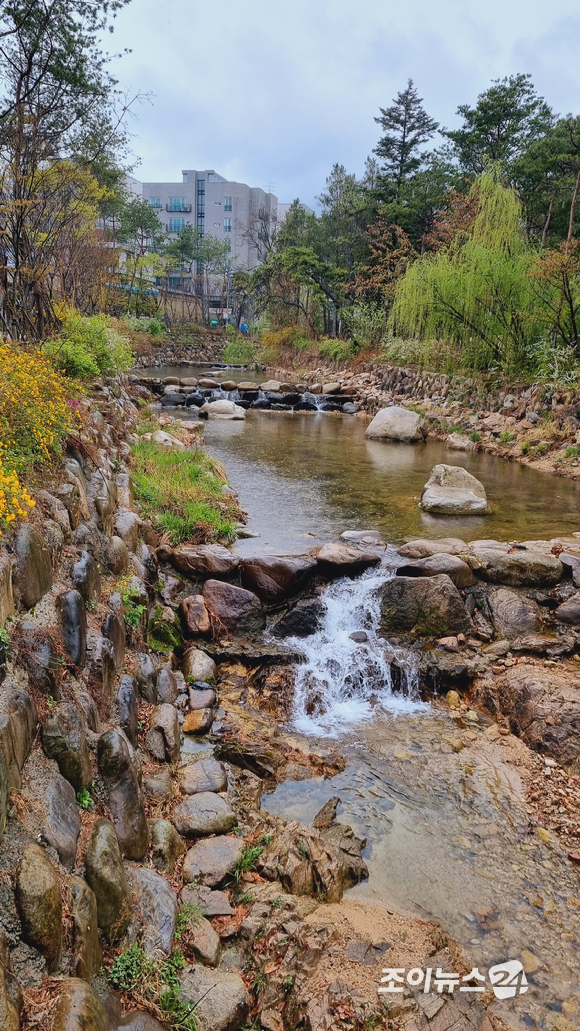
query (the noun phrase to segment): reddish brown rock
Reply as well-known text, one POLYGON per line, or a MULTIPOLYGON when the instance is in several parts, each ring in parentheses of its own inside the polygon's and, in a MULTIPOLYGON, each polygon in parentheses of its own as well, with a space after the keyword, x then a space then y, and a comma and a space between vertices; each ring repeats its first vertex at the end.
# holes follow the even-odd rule
POLYGON ((265 601, 273 601, 292 594, 296 593, 315 571, 316 567, 316 560, 310 556, 306 555, 276 557, 278 556, 258 555, 243 560, 242 567, 242 580, 243 586, 254 592, 265 601))
POLYGON ((241 561, 240 557, 233 554, 221 545, 217 544, 209 545, 183 545, 173 550, 171 560, 176 569, 188 575, 193 575, 201 578, 210 577, 220 578, 229 576, 237 569, 241 561))
POLYGON ((261 603, 255 594, 242 588, 231 585, 218 580, 210 579, 203 586, 203 596, 207 607, 213 616, 216 627, 228 633, 233 633, 243 635, 262 630, 265 624, 265 618, 261 603))
POLYGON ((210 618, 202 595, 194 595, 186 598, 180 603, 179 610, 183 628, 185 634, 193 636, 198 635, 204 636, 210 633, 211 627, 210 618))

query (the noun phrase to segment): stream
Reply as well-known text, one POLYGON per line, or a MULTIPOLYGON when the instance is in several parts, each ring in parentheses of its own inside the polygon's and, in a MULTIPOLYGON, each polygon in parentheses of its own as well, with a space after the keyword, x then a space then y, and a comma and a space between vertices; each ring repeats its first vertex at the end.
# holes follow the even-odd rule
MULTIPOLYGON (((576 1026, 580 1026, 579 950, 580 884, 578 875, 556 843, 541 841, 530 828, 524 788, 517 772, 523 746, 511 737, 490 741, 483 735, 462 751, 455 750, 459 730, 444 707, 420 702, 413 659, 377 638, 378 592, 389 571, 381 566, 357 580, 336 581, 325 592, 326 612, 321 629, 310 638, 288 643, 305 652, 306 662, 297 669, 292 730, 303 737, 305 750, 335 739, 347 768, 335 778, 285 782, 261 800, 265 810, 309 823, 329 797, 340 796, 338 818, 368 840, 364 854, 371 876, 348 893, 350 897, 437 922, 463 946, 468 960, 483 970, 509 959, 525 959, 530 990, 512 1000, 493 1003, 493 1009, 516 1031, 534 1028, 557 1031, 563 1001, 569 1014, 578 1005, 576 1026), (389 646, 401 671, 399 690, 393 690, 390 658, 383 656, 389 646), (349 635, 355 630, 367 632, 367 642, 357 643, 349 635)), ((204 430, 208 451, 222 461, 248 515, 248 529, 261 536, 235 543, 237 552, 297 553, 352 529, 378 529, 390 544, 420 536, 533 540, 580 531, 580 485, 480 453, 449 452, 440 442, 409 446, 364 440, 365 422, 342 414, 255 412, 242 421, 210 421, 204 430), (493 513, 485 518, 435 518, 421 513, 416 503, 432 467, 439 462, 462 465, 484 482, 493 513)), ((195 419, 191 413, 172 409, 169 414, 195 419)))

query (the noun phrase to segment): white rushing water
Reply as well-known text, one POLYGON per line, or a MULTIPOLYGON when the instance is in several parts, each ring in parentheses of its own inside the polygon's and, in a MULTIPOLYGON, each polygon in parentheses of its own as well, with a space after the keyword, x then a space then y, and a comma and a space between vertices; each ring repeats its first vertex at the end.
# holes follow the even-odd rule
POLYGON ((394 714, 429 708, 419 701, 417 657, 411 653, 392 646, 376 632, 380 622, 380 589, 391 574, 374 570, 355 580, 341 579, 330 585, 323 597, 326 609, 320 630, 307 638, 288 639, 286 643, 305 654, 306 662, 299 665, 296 670, 293 724, 297 730, 308 735, 335 736, 348 731, 377 714, 377 710, 394 714), (366 631, 367 641, 355 642, 350 635, 357 631, 366 631), (397 691, 393 689, 394 679, 400 681, 397 691), (397 676, 393 677, 392 662, 397 668, 397 676))

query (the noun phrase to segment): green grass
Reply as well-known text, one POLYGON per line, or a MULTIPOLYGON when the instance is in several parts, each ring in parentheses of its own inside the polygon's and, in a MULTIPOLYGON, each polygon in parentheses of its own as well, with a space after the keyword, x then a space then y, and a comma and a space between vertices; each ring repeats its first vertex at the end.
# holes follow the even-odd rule
POLYGON ((198 1031, 198 1025, 193 1006, 181 1000, 178 975, 186 967, 181 951, 175 950, 164 960, 148 957, 139 943, 135 943, 116 956, 107 975, 109 984, 131 998, 132 1003, 140 1008, 144 1008, 166 1023, 174 1031, 198 1031))
POLYGON ((473 431, 469 436, 470 440, 474 442, 475 443, 479 442, 481 438, 481 434, 477 431, 473 431))
POLYGON ((580 453, 580 445, 571 445, 566 448, 565 453, 565 458, 573 457, 577 457, 580 453))
POLYGON ((229 341, 224 349, 222 356, 223 361, 229 364, 250 364, 254 358, 254 345, 246 339, 242 337, 229 341))
POLYGON ((76 801, 80 808, 87 810, 93 807, 94 803, 91 795, 88 789, 84 788, 76 794, 76 801))
POLYGON ((499 439, 500 443, 504 445, 510 443, 515 439, 515 435, 508 431, 509 430, 505 430, 500 433, 499 439))
POLYGON ((173 546, 184 543, 198 544, 232 540, 235 533, 235 525, 240 515, 236 500, 222 493, 225 479, 218 463, 200 449, 193 451, 174 451, 165 449, 149 441, 142 441, 132 449, 136 460, 133 474, 136 496, 142 507, 144 516, 151 518, 173 546))

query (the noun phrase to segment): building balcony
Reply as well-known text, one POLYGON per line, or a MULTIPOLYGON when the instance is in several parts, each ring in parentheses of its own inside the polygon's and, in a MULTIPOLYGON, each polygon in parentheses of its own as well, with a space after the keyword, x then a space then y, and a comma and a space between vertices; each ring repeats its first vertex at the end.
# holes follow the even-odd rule
POLYGON ((186 203, 178 205, 167 203, 165 206, 167 212, 174 213, 188 213, 192 211, 192 205, 186 203))

